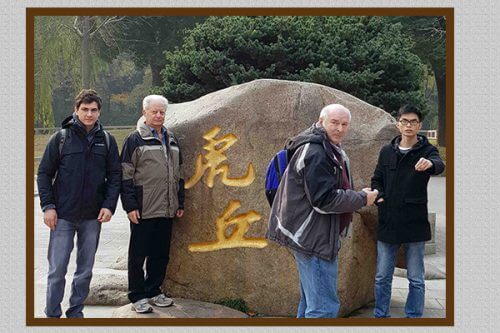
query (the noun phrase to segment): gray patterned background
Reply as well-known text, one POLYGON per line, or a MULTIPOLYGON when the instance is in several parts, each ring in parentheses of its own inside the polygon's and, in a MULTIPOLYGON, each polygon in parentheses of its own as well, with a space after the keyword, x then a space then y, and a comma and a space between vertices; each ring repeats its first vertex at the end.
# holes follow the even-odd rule
POLYGON ((277 1, 126 1, 7 1, 0 1, 1 47, 0 98, 2 122, 2 135, 0 141, 0 222, 3 228, 0 233, 1 258, 0 279, 0 332, 40 331, 45 332, 82 332, 92 330, 96 332, 120 331, 129 332, 146 329, 150 332, 170 331, 181 332, 298 332, 305 329, 312 332, 342 331, 399 332, 428 331, 494 332, 500 320, 499 310, 500 280, 498 262, 500 235, 500 203, 498 199, 500 184, 497 164, 500 160, 500 143, 496 134, 500 134, 500 112, 495 111, 500 104, 500 88, 498 84, 500 54, 498 45, 500 26, 497 15, 500 11, 498 1, 479 0, 473 1, 289 1, 285 0, 277 1), (455 7, 455 263, 455 328, 383 327, 372 328, 354 327, 175 327, 122 328, 96 327, 25 327, 25 249, 26 197, 32 208, 31 193, 26 193, 25 128, 26 115, 25 92, 25 42, 25 7, 57 7, 71 7, 111 7, 115 6, 134 7, 249 7, 381 7, 455 7))

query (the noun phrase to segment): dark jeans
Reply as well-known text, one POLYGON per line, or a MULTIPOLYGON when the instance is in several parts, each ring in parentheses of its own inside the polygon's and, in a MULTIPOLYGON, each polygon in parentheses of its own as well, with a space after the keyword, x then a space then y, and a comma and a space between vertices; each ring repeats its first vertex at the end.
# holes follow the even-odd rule
POLYGON ((154 218, 150 219, 140 219, 138 224, 130 223, 131 233, 128 257, 128 297, 131 302, 134 303, 141 299, 153 297, 161 293, 161 286, 165 277, 169 256, 172 226, 173 219, 169 218, 154 218), (146 261, 146 272, 142 269, 146 261))

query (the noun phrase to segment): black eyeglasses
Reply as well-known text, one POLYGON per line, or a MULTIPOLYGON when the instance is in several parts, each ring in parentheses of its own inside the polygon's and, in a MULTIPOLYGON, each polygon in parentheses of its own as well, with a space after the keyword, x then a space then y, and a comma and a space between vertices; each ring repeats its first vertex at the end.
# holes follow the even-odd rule
POLYGON ((411 124, 411 126, 415 126, 419 124, 420 122, 420 121, 415 119, 408 121, 410 120, 405 119, 401 119, 400 121, 399 119, 400 124, 404 126, 408 126, 406 125, 411 124))

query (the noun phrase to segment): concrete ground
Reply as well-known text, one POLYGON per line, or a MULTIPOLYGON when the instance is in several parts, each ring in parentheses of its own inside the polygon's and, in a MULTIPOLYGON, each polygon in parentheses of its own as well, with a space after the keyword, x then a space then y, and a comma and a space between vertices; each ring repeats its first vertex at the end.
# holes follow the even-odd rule
MULTIPOLYGON (((121 274, 126 275, 126 271, 113 270, 109 268, 119 256, 126 252, 129 232, 129 223, 119 203, 118 209, 111 222, 103 224, 94 269, 94 275, 103 274, 121 274)), ((48 265, 46 259, 49 235, 49 229, 43 224, 43 215, 40 210, 38 194, 35 193, 34 207, 35 225, 35 308, 35 317, 44 317, 44 313, 47 272, 48 265)), ((437 253, 426 257, 426 269, 438 270, 445 274, 445 185, 446 177, 432 177, 429 186, 429 212, 436 212, 436 233, 437 253)), ((426 296, 424 316, 432 318, 441 318, 446 317, 446 279, 426 280, 426 296)), ((394 276, 392 292, 391 309, 391 317, 404 317, 404 308, 408 287, 406 278, 399 276, 394 276)), ((86 306, 84 310, 86 318, 110 318, 113 311, 119 306, 86 306)), ((65 295, 62 306, 64 311, 67 307, 72 278, 75 267, 75 251, 73 251, 68 270, 65 295)), ((350 317, 357 318, 367 318, 372 317, 373 309, 373 304, 369 304, 351 314, 350 317)))

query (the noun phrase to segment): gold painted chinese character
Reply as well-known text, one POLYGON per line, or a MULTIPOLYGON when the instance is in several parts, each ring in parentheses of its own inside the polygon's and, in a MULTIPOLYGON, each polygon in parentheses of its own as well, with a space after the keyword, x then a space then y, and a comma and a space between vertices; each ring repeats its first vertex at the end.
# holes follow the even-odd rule
POLYGON ((268 245, 265 238, 253 238, 244 236, 249 229, 251 224, 261 219, 261 215, 252 210, 234 217, 231 217, 232 213, 238 209, 241 205, 239 201, 231 200, 222 215, 219 216, 216 220, 216 236, 217 240, 212 242, 207 242, 197 243, 189 245, 189 251, 194 252, 207 252, 216 250, 240 247, 259 248, 263 248, 268 245), (226 232, 231 225, 235 226, 229 235, 226 235, 226 232))
POLYGON ((229 186, 242 187, 250 185, 255 180, 255 171, 251 162, 248 166, 247 171, 245 176, 238 178, 232 178, 228 177, 229 169, 229 164, 220 164, 228 159, 223 153, 232 146, 238 140, 235 135, 231 133, 224 136, 219 139, 213 139, 220 132, 221 128, 216 126, 202 136, 203 138, 209 142, 202 147, 208 152, 203 158, 201 153, 197 156, 195 174, 185 183, 185 188, 188 189, 194 186, 203 176, 208 169, 208 172, 205 178, 205 184, 211 189, 214 185, 214 179, 216 175, 221 174, 222 183, 229 186))

